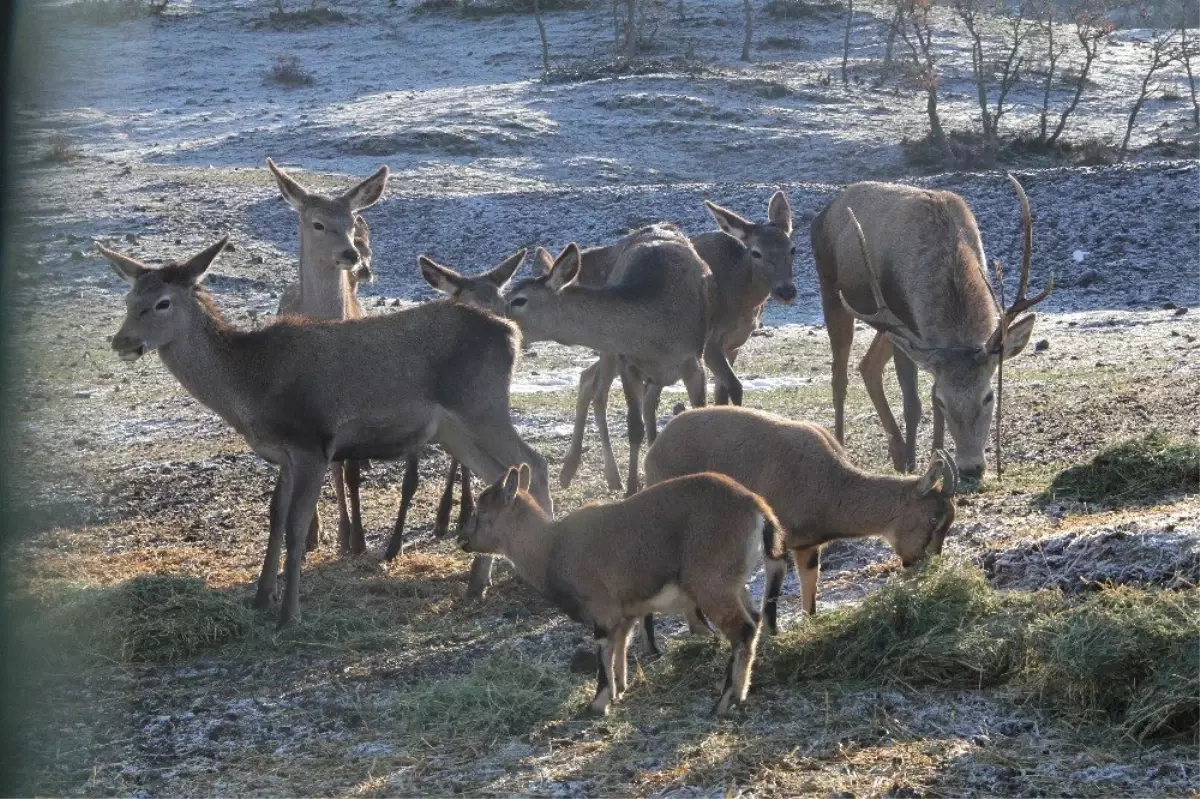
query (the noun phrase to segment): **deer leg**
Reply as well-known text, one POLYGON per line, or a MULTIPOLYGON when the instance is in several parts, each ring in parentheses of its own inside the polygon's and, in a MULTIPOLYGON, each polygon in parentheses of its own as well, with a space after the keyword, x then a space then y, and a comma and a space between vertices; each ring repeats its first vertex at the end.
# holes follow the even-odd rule
POLYGON ((657 420, 660 398, 663 387, 656 383, 647 382, 645 386, 642 401, 642 414, 647 446, 652 445, 656 439, 657 431, 657 420))
POLYGON ((344 555, 350 551, 350 539, 351 525, 348 511, 345 478, 344 462, 336 461, 332 463, 330 471, 334 486, 339 516, 338 541, 340 553, 344 555))
POLYGON ((704 407, 706 403, 706 396, 707 388, 705 371, 701 362, 697 359, 687 361, 683 364, 682 377, 689 399, 689 404, 694 408, 704 407))
POLYGON ((604 356, 600 360, 585 369, 580 375, 576 403, 576 410, 571 442, 560 472, 559 481, 562 488, 568 488, 577 471, 581 461, 583 440, 586 428, 587 415, 594 396, 596 375, 600 371, 604 356))
POLYGON ((943 411, 936 401, 933 401, 933 422, 932 445, 933 449, 942 449, 944 446, 945 423, 943 411))
POLYGON ((314 512, 313 518, 310 524, 306 542, 306 552, 310 552, 314 551, 319 547, 321 536, 321 529, 319 512, 314 512))
POLYGON ((434 534, 436 538, 442 538, 448 533, 450 516, 454 498, 454 492, 457 482, 459 467, 458 461, 451 457, 450 464, 435 519, 434 534))
POLYGON ((630 638, 637 621, 636 617, 622 621, 614 634, 614 670, 615 683, 613 695, 614 701, 619 700, 628 687, 628 646, 630 638))
POLYGON ((314 511, 329 464, 322 458, 310 456, 292 457, 290 491, 285 491, 281 497, 281 507, 285 508, 284 523, 287 551, 283 600, 277 627, 282 628, 291 623, 298 623, 300 619, 300 581, 304 550, 305 536, 311 515, 314 511))
POLYGON ((466 523, 474 513, 475 505, 473 497, 471 481, 471 474, 469 470, 465 465, 461 465, 460 471, 462 480, 460 510, 455 532, 461 533, 464 528, 466 523))
POLYGON ((627 406, 627 431, 629 443, 629 457, 626 496, 631 496, 637 492, 639 485, 638 473, 640 449, 645 433, 641 411, 643 382, 627 365, 621 364, 621 379, 627 406))
POLYGON ((269 509, 270 528, 267 549, 262 570, 259 576, 254 604, 255 609, 262 611, 270 611, 276 600, 278 575, 281 558, 281 552, 285 534, 286 510, 283 499, 290 491, 290 470, 281 467, 271 499, 269 509))
POLYGON ((597 625, 594 630, 594 636, 596 640, 598 657, 597 682, 597 692, 588 709, 589 715, 607 715, 613 692, 613 648, 611 635, 615 630, 606 629, 597 625))
POLYGON ((407 458, 405 475, 403 479, 401 500, 393 532, 385 551, 384 559, 390 561, 402 552, 404 527, 406 522, 406 517, 419 482, 419 458, 414 455, 407 458))
MULTIPOLYGON (((714 396, 714 404, 719 405, 730 404, 730 393, 726 386, 718 380, 715 385, 714 396)), ((726 351, 726 359, 731 368, 735 363, 740 350, 737 347, 726 351)), ((738 402, 736 404, 740 405, 742 403, 738 402)), ((739 387, 741 385, 739 379, 739 387)))
POLYGON ((793 549, 793 553, 801 590, 802 612, 810 616, 815 615, 816 611, 816 599, 820 568, 820 545, 810 547, 793 549))
POLYGON ((893 348, 891 343, 883 333, 877 332, 875 337, 859 365, 859 370, 889 441, 889 451, 895 468, 902 472, 904 468, 904 443, 902 435, 888 403, 883 383, 883 374, 887 364, 891 357, 893 348))
POLYGON ((607 413, 609 397, 612 383, 617 371, 617 357, 604 355, 602 371, 596 377, 593 399, 593 411, 603 455, 606 482, 610 490, 621 490, 622 482, 618 466, 613 453, 608 424, 607 413))
POLYGON ((835 434, 838 442, 844 444, 845 438, 844 412, 848 386, 848 367, 854 336, 854 317, 842 305, 836 291, 832 291, 832 298, 822 285, 822 298, 823 312, 832 354, 831 380, 835 420, 835 434))
POLYGON ((899 384, 902 391, 905 426, 905 465, 904 472, 913 472, 916 468, 916 445, 917 433, 923 410, 918 389, 918 372, 915 363, 898 348, 894 347, 893 360, 896 370, 899 384))
POLYGON ((743 388, 741 382, 733 370, 727 355, 716 343, 710 340, 706 346, 704 356, 705 363, 712 372, 716 383, 715 403, 721 405, 731 401, 733 405, 742 406, 743 388))
POLYGON ((344 469, 346 488, 349 500, 350 520, 351 524, 350 535, 350 553, 357 555, 362 554, 366 551, 365 538, 361 515, 360 493, 361 479, 361 465, 359 461, 352 460, 344 462, 344 469))
POLYGON ((656 639, 655 626, 653 614, 646 614, 642 619, 644 634, 644 645, 647 655, 652 658, 658 658, 662 653, 656 639))

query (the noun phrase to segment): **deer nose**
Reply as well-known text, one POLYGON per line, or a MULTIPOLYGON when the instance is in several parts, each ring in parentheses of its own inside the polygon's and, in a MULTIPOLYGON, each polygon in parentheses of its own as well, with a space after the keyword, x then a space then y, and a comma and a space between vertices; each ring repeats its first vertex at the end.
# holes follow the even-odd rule
POLYGON ((341 259, 346 263, 352 265, 357 264, 359 258, 359 254, 357 250, 353 248, 348 248, 342 252, 341 259))
POLYGON ((959 468, 960 476, 963 480, 977 483, 981 481, 985 471, 985 464, 978 464, 959 468))
POLYGON ((792 283, 777 285, 773 292, 776 298, 780 301, 787 303, 793 302, 797 294, 796 288, 792 283))

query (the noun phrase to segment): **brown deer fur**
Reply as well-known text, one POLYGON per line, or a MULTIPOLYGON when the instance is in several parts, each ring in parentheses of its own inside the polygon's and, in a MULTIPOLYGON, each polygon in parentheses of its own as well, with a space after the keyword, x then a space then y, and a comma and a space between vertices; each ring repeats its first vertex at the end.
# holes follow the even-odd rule
POLYGON ((598 686, 590 711, 602 715, 627 687, 626 643, 638 619, 652 611, 698 607, 729 641, 733 650, 721 694, 714 709, 720 715, 745 699, 762 615, 751 607, 745 583, 764 555, 770 581, 780 585, 787 569, 775 515, 762 499, 722 475, 702 474, 666 481, 617 503, 587 506, 553 522, 526 492, 530 473, 524 465, 513 469, 481 494, 475 516, 468 523, 460 539, 466 551, 492 553, 510 559, 520 576, 572 618, 592 627, 599 647, 598 686))
MULTIPOLYGON (((286 577, 279 626, 299 618, 299 587, 306 535, 329 463, 335 460, 402 457, 433 440, 486 479, 502 475, 508 464, 519 461, 533 464, 535 495, 544 508, 551 509, 543 458, 518 438, 509 418, 509 386, 519 347, 519 333, 514 325, 493 315, 453 303, 432 303, 396 313, 340 322, 320 322, 288 317, 257 331, 239 331, 223 322, 201 280, 228 240, 224 238, 189 260, 154 270, 129 257, 96 245, 120 276, 132 285, 125 299, 128 313, 111 346, 123 360, 133 361, 151 349, 188 392, 234 427, 256 453, 281 468, 272 500, 270 537, 254 604, 265 609, 274 603, 282 545, 287 544, 286 577)), ((471 578, 485 580, 490 573, 491 559, 478 559, 471 578)))
POLYGON ((937 454, 921 478, 871 474, 856 467, 828 429, 810 423, 790 420, 761 411, 727 406, 685 411, 671 419, 647 454, 644 466, 647 486, 688 474, 711 471, 726 475, 768 501, 783 526, 787 547, 793 552, 801 585, 802 609, 809 614, 815 613, 820 547, 830 540, 878 535, 889 542, 905 567, 915 564, 928 553, 940 553, 944 537, 954 518, 955 475, 947 457, 937 454))

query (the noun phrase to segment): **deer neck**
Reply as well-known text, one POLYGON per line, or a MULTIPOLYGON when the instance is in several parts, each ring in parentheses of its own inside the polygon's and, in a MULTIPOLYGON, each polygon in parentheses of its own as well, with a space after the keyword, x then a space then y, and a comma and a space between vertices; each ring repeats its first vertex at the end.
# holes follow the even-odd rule
POLYGON ((876 475, 853 469, 844 474, 841 489, 836 493, 837 501, 831 505, 827 522, 838 538, 857 538, 882 534, 896 515, 896 509, 906 500, 906 496, 915 486, 916 478, 887 475, 876 475))
POLYGON ((507 541, 501 554, 509 560, 523 579, 542 594, 546 593, 548 582, 548 572, 555 536, 554 525, 533 501, 522 498, 523 506, 515 526, 515 534, 507 541))
POLYGON ((327 254, 319 255, 306 245, 305 238, 302 233, 300 245, 300 270, 298 306, 296 310, 300 315, 315 319, 353 319, 361 316, 361 309, 358 302, 356 285, 351 281, 349 271, 338 267, 327 254))
POLYGON ((242 410, 256 406, 255 397, 251 396, 250 382, 245 379, 245 370, 232 345, 232 340, 239 333, 227 327, 198 302, 195 311, 188 319, 184 334, 158 348, 159 357, 168 370, 192 396, 219 415, 244 434, 246 423, 242 410))

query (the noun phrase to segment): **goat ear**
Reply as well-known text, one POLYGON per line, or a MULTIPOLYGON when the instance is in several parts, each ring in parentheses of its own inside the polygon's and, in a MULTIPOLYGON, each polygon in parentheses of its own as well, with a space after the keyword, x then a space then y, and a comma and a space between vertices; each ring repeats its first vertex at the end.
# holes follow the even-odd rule
POLYGON ((508 282, 524 260, 528 249, 521 249, 496 267, 480 276, 492 283, 498 288, 503 288, 508 282))
POLYGON ((519 488, 524 491, 528 491, 531 484, 531 469, 527 463, 521 463, 518 469, 518 480, 519 488))
POLYGON ((130 284, 134 283, 138 277, 150 270, 140 262, 131 257, 105 247, 97 241, 94 248, 108 261, 111 268, 121 279, 130 284))
POLYGON ((1004 348, 1002 355, 1004 359, 1010 359, 1021 353, 1027 345, 1032 335, 1037 314, 1031 313, 1020 318, 1010 325, 1005 335, 1004 348))
POLYGON ((503 479, 503 486, 505 502, 507 505, 514 501, 520 486, 520 479, 518 467, 510 467, 503 479))
POLYGON ((551 289, 558 292, 577 279, 581 265, 581 253, 577 244, 573 242, 566 247, 555 261, 551 270, 549 282, 551 289))
POLYGON ((229 240, 228 234, 207 248, 176 267, 169 268, 172 273, 171 280, 176 278, 189 285, 196 285, 202 280, 210 266, 227 245, 229 240))
POLYGON ((460 289, 464 278, 453 269, 439 264, 423 254, 417 258, 422 277, 436 290, 446 294, 453 294, 460 289))
POLYGON ((751 231, 754 226, 753 223, 726 209, 716 204, 706 200, 705 205, 722 231, 744 242, 748 239, 751 231))
POLYGON ((548 251, 542 247, 538 247, 535 252, 533 268, 535 275, 540 276, 548 273, 553 267, 553 260, 548 251))
POLYGON ((278 187, 285 200, 294 208, 299 211, 309 198, 309 192, 282 169, 275 164, 272 159, 267 157, 267 165, 274 176, 278 187))
POLYGON ((937 450, 933 456, 927 468, 917 484, 916 490, 919 496, 924 496, 938 488, 940 483, 944 483, 944 471, 945 467, 943 462, 944 454, 937 450))
POLYGON ((348 203, 352 211, 358 211, 371 206, 378 202, 381 198, 385 189, 389 175, 389 168, 385 164, 375 173, 350 189, 342 195, 342 199, 348 203))
POLYGON ((792 211, 786 194, 781 190, 774 193, 769 202, 768 211, 768 222, 783 231, 786 235, 790 236, 792 232, 792 211))

